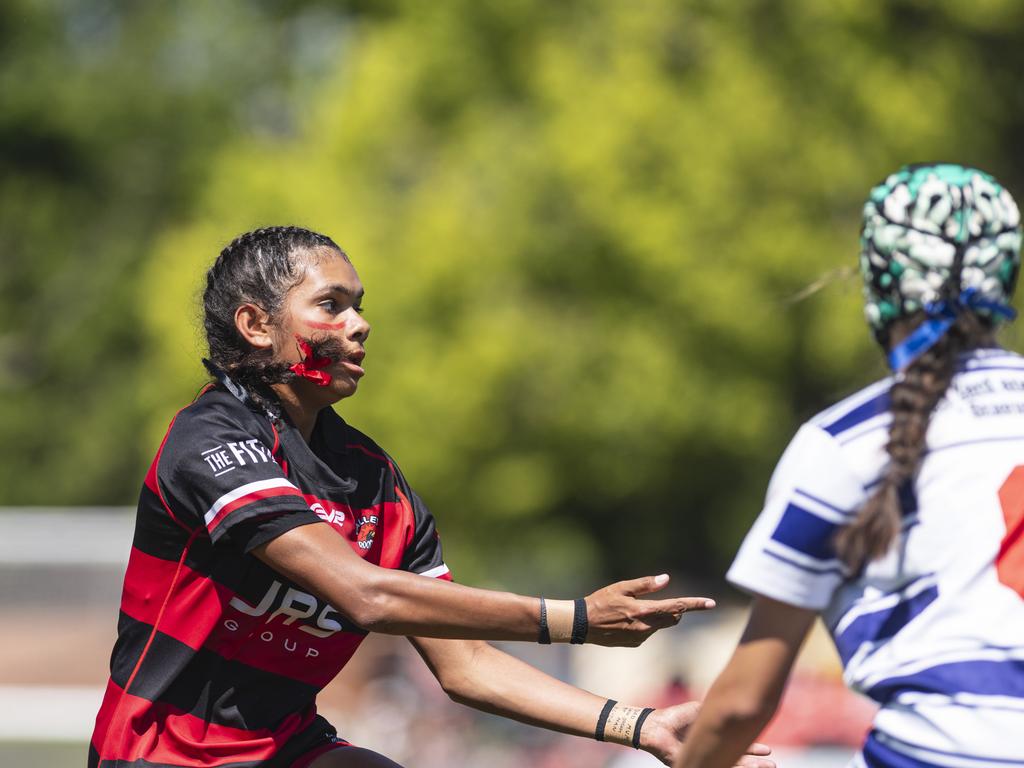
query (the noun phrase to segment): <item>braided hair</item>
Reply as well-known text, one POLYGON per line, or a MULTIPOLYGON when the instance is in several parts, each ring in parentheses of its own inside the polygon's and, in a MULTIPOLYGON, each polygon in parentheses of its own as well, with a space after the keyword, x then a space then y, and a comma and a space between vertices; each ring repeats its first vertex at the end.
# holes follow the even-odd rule
POLYGON ((951 383, 959 353, 992 343, 992 330, 989 324, 972 312, 961 312, 947 334, 914 361, 894 383, 890 391, 890 411, 892 415, 886 446, 889 461, 880 482, 850 525, 840 529, 835 540, 835 548, 841 560, 854 572, 860 570, 864 564, 885 554, 900 532, 902 512, 901 493, 915 478, 923 458, 926 446, 925 438, 932 414, 951 383))
POLYGON ((934 410, 944 396, 956 371, 957 358, 962 351, 994 344, 994 326, 1014 313, 1006 306, 1014 289, 1020 265, 1021 228, 1019 211, 1011 195, 993 177, 976 169, 947 163, 906 166, 873 188, 865 205, 860 258, 866 303, 864 314, 897 374, 889 394, 891 419, 886 447, 888 461, 879 483, 851 524, 839 530, 833 543, 840 559, 855 573, 887 552, 901 530, 901 495, 915 480, 926 450, 926 433, 934 410), (907 338, 892 344, 891 330, 898 325, 912 330, 907 338))
POLYGON ((302 281, 304 274, 303 262, 297 257, 301 254, 322 249, 330 250, 347 259, 346 255, 330 237, 296 226, 271 226, 247 232, 235 238, 221 252, 207 273, 203 301, 203 322, 210 357, 202 361, 213 376, 220 378, 226 374, 243 392, 248 403, 257 410, 266 412, 275 417, 280 416, 280 405, 270 385, 288 380, 293 376, 285 364, 273 361, 273 350, 255 348, 244 339, 235 325, 235 313, 240 305, 250 303, 259 307, 273 319, 279 316, 288 292, 302 281))

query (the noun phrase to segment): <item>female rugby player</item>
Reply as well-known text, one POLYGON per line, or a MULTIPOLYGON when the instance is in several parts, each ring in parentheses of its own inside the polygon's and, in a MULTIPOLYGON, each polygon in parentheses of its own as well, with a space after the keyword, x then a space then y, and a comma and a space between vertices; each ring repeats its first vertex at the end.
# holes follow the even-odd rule
MULTIPOLYGON (((242 235, 225 248, 207 274, 203 315, 214 382, 175 417, 143 483, 109 681, 91 745, 89 768, 198 767, 347 768, 396 765, 378 754, 348 745, 316 711, 315 695, 346 664, 368 631, 408 636, 452 699, 547 728, 632 745, 671 761, 696 708, 692 703, 656 711, 616 704, 555 680, 483 642, 499 639, 637 646, 657 629, 675 624, 684 611, 714 606, 704 598, 636 599, 665 587, 667 575, 620 582, 575 601, 546 600, 452 584, 431 515, 390 457, 374 442, 344 422, 330 406, 358 389, 370 326, 361 315, 362 285, 348 257, 328 237, 295 227, 273 227, 242 235)), ((753 755, 743 759, 754 768, 774 764, 753 755)))
POLYGON ((819 613, 832 633, 850 687, 874 699, 881 707, 854 766, 874 768, 1024 766, 1024 358, 995 346, 995 325, 1015 315, 1008 305, 1020 269, 1020 212, 1009 193, 990 176, 973 168, 943 164, 905 167, 873 189, 865 206, 860 263, 865 289, 867 318, 895 374, 830 408, 803 425, 781 459, 770 484, 764 509, 746 538, 728 575, 731 581, 755 595, 748 625, 732 659, 713 686, 676 764, 680 768, 728 766, 772 716, 800 645, 819 613))

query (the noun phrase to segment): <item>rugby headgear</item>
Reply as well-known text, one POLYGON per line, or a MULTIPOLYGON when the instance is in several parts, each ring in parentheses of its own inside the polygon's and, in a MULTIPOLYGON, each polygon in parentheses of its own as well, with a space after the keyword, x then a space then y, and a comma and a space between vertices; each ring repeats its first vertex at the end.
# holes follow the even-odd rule
POLYGON ((969 310, 995 323, 1016 315, 1009 305, 1020 267, 1021 227, 1019 209, 1009 192, 988 174, 973 168, 952 164, 924 164, 903 167, 872 190, 864 207, 861 240, 860 269, 864 281, 865 315, 879 342, 886 343, 891 323, 923 311, 926 321, 889 353, 890 367, 899 371, 934 344, 951 327, 958 312, 969 310))

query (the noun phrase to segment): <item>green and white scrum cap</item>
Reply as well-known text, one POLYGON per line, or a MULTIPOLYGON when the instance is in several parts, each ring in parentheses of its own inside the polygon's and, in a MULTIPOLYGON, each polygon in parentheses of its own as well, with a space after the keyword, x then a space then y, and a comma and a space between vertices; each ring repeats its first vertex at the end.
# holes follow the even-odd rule
POLYGON ((919 329, 890 353, 890 367, 900 371, 934 344, 951 327, 959 311, 971 310, 995 323, 1015 316, 1009 305, 1019 271, 1022 234, 1019 209, 1009 192, 990 175, 977 169, 954 164, 922 164, 903 167, 872 190, 863 210, 860 268, 864 282, 865 316, 880 342, 885 342, 892 322, 923 311, 927 319, 919 329))

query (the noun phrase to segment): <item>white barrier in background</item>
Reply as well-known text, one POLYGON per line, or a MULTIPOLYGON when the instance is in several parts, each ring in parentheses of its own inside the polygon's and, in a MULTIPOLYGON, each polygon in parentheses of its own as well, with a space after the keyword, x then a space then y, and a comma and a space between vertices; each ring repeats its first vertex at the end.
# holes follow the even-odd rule
MULTIPOLYGON (((37 569, 66 571, 70 580, 81 574, 123 571, 127 564, 134 528, 135 508, 42 508, 0 508, 0 597, 5 592, 4 583, 20 570, 33 571, 37 569)), ((90 738, 103 693, 103 686, 0 684, 0 742, 85 743, 90 738)), ((112 618, 117 604, 111 606, 112 618)))
POLYGON ((127 564, 134 528, 134 508, 0 508, 0 565, 83 566, 114 566, 123 567, 127 564))
POLYGON ((78 743, 89 742, 103 695, 103 688, 91 686, 0 686, 0 712, 5 713, 0 720, 0 741, 74 742, 78 743))

